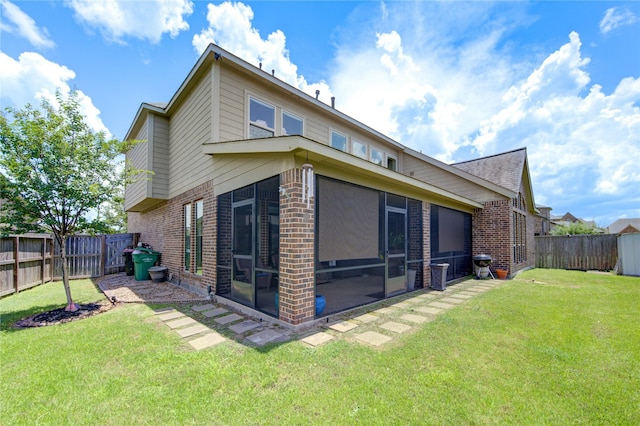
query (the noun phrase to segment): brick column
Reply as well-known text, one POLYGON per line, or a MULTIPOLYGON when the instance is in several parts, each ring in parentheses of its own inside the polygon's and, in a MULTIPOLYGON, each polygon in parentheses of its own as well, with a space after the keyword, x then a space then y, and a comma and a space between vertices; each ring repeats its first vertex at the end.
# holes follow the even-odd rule
POLYGON ((430 267, 431 259, 431 253, 430 249, 431 245, 430 236, 430 203, 422 202, 422 217, 423 253, 423 288, 429 288, 431 281, 430 267))
POLYGON ((307 203, 302 201, 302 178, 300 169, 292 169, 281 174, 280 178, 281 186, 284 190, 280 195, 280 253, 279 276, 279 319, 295 325, 315 319, 315 290, 314 267, 315 252, 314 248, 315 232, 315 196, 307 209, 307 203))
POLYGON ((512 226, 512 208, 510 199, 505 199, 486 202, 483 209, 477 209, 473 215, 473 225, 472 238, 473 244, 472 255, 486 254, 492 257, 492 262, 491 269, 500 268, 512 271, 513 267, 512 260, 513 242, 512 237, 513 233, 512 226))

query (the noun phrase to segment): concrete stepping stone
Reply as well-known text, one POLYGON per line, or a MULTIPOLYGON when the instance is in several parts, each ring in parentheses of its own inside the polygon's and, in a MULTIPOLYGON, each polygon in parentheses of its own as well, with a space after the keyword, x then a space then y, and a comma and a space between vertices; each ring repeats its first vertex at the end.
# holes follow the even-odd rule
POLYGON ((189 341, 189 343, 195 350, 199 350, 214 346, 225 341, 227 339, 218 333, 214 332, 212 333, 208 333, 198 338, 189 341))
POLYGON ((463 299, 465 300, 473 297, 473 295, 466 294, 460 293, 456 293, 458 294, 453 294, 450 296, 448 297, 452 298, 463 299))
POLYGON ((216 318, 215 321, 219 324, 224 325, 243 319, 243 317, 237 314, 230 314, 222 317, 216 318))
POLYGON ((437 297, 437 294, 433 292, 428 292, 430 293, 425 293, 418 296, 416 296, 416 298, 421 299, 429 299, 437 297))
POLYGON ((211 331, 208 327, 202 324, 198 323, 198 324, 185 328, 179 329, 176 330, 177 334, 184 338, 185 337, 193 336, 194 335, 199 334, 206 331, 211 331))
POLYGON ((333 336, 325 332, 318 332, 301 340, 302 342, 314 347, 316 347, 328 342, 334 339, 333 336))
POLYGON ((174 311, 158 315, 158 319, 159 318, 163 321, 167 321, 183 317, 186 315, 181 312, 177 311, 174 311))
POLYGON ((260 326, 260 323, 257 322, 252 320, 246 320, 239 323, 233 325, 229 327, 229 329, 238 334, 242 334, 246 332, 254 329, 260 326))
POLYGON ((454 307, 455 305, 443 302, 435 301, 429 304, 429 306, 431 306, 443 309, 449 309, 454 307))
POLYGON ((375 315, 369 314, 364 314, 354 318, 352 319, 363 323, 370 323, 380 319, 380 317, 375 315))
POLYGON ((222 308, 217 308, 215 309, 210 310, 202 312, 201 311, 202 315, 203 315, 210 318, 210 317, 219 316, 221 315, 230 312, 226 309, 222 308))
POLYGON ((473 287, 474 288, 470 288, 464 291, 468 292, 472 292, 477 294, 485 292, 489 290, 490 289, 485 288, 481 288, 473 287))
POLYGON ((388 315, 393 314, 398 311, 396 310, 398 309, 391 307, 386 307, 378 309, 372 312, 375 314, 384 315, 388 315))
POLYGON ((463 299, 456 298, 452 297, 446 297, 439 300, 443 301, 441 302, 456 304, 460 304, 466 301, 463 299))
POLYGON ((185 316, 185 317, 167 322, 165 323, 172 329, 174 329, 179 328, 197 323, 197 321, 192 318, 188 317, 185 316))
POLYGON ((412 297, 403 301, 405 303, 413 304, 420 303, 421 301, 421 299, 416 296, 415 296, 413 297, 412 297))
POLYGON ((444 310, 433 307, 427 306, 425 307, 419 307, 415 308, 415 312, 416 311, 428 314, 436 315, 442 312, 444 310))
POLYGON ((403 333, 409 331, 411 328, 411 326, 404 324, 396 322, 391 321, 380 325, 380 328, 397 333, 403 333))
POLYGON ((191 307, 192 310, 197 312, 201 312, 210 310, 216 307, 214 305, 209 303, 210 304, 196 305, 191 307))
POLYGON ((393 304, 392 306, 396 308, 400 308, 402 309, 411 307, 414 305, 405 301, 404 301, 393 304))
POLYGON ((400 315, 399 319, 418 324, 426 322, 429 320, 428 318, 423 316, 411 314, 405 314, 401 316, 400 315))
POLYGON ((271 329, 266 329, 259 332, 251 335, 247 337, 247 341, 248 340, 257 345, 260 346, 273 341, 282 337, 284 335, 271 329))
POLYGON ((342 321, 342 322, 335 323, 329 326, 330 329, 343 333, 358 327, 358 324, 355 324, 351 322, 346 321, 342 321))
POLYGON ((164 307, 166 308, 161 308, 154 311, 155 314, 157 315, 164 314, 170 312, 175 312, 175 309, 171 307, 164 307))
POLYGON ((383 334, 372 331, 368 331, 361 334, 354 336, 360 342, 375 346, 379 346, 384 344, 392 340, 392 338, 383 334))

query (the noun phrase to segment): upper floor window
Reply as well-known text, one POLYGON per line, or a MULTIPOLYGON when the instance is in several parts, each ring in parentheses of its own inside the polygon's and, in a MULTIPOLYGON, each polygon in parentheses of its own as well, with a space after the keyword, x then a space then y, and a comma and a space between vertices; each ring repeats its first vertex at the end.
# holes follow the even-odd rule
POLYGON ((249 118, 250 116, 250 138, 261 138, 274 136, 275 132, 275 107, 250 97, 249 118))
POLYGON ((384 154, 383 152, 377 149, 372 147, 371 150, 371 161, 376 164, 381 165, 383 164, 384 154))
POLYGON ((367 145, 363 143, 353 140, 352 141, 352 154, 361 158, 365 159, 369 158, 367 156, 367 145))
POLYGON ((332 131, 331 134, 331 145, 332 147, 346 152, 347 148, 347 138, 346 136, 341 134, 334 131, 332 131))
POLYGON ((397 171, 397 161, 395 158, 388 156, 387 157, 387 168, 394 171, 397 171))
POLYGON ((283 111, 282 116, 282 135, 303 135, 303 121, 302 119, 287 112, 283 111))

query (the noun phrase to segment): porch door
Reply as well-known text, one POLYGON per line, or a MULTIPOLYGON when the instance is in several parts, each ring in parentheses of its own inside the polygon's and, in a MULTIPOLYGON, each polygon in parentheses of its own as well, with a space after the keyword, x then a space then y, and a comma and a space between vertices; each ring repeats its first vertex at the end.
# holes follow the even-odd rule
POLYGON ((232 255, 233 263, 232 267, 231 294, 231 298, 236 301, 250 307, 255 307, 255 272, 254 274, 255 236, 256 228, 254 220, 254 200, 250 199, 233 204, 232 229, 232 236, 233 242, 232 255))
POLYGON ((390 207, 386 207, 386 275, 385 296, 389 297, 402 292, 406 291, 406 210, 390 207))

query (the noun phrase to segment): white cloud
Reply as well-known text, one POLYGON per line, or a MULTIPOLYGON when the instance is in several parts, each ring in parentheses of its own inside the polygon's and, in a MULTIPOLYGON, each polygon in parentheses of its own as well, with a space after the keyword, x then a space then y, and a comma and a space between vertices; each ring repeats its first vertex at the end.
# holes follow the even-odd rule
MULTIPOLYGON (((58 89, 63 96, 68 96, 72 89, 67 82, 75 78, 75 73, 67 67, 48 60, 36 52, 22 52, 17 61, 0 50, 0 86, 2 91, 0 100, 3 108, 10 105, 21 110, 28 103, 38 108, 43 98, 55 105, 55 94, 58 89)), ((97 131, 103 131, 110 134, 100 118, 100 112, 86 94, 78 90, 77 92, 81 106, 81 110, 91 128, 97 131)))
POLYGON ((189 26, 184 17, 193 14, 193 3, 188 0, 150 0, 142 1, 120 0, 103 0, 99 1, 87 0, 67 0, 67 4, 74 9, 77 19, 91 27, 97 27, 107 40, 124 44, 123 38, 130 37, 149 40, 153 43, 158 43, 164 33, 168 33, 171 37, 176 37, 180 31, 188 30, 189 26))
POLYGON ((6 20, 0 23, 0 29, 5 32, 14 33, 28 40, 34 47, 41 48, 52 48, 55 44, 50 38, 46 28, 39 28, 31 17, 25 13, 16 5, 6 0, 0 0, 0 5, 2 6, 3 14, 6 20))
POLYGON ((600 30, 602 34, 606 34, 622 26, 631 25, 638 22, 638 17, 634 15, 634 13, 625 8, 614 7, 607 9, 603 18, 600 23, 600 30))
POLYGON ((322 99, 329 99, 331 95, 330 87, 323 81, 311 84, 307 82, 304 76, 298 74, 298 67, 290 60, 288 51, 286 47, 286 37, 282 31, 276 30, 263 39, 257 30, 252 26, 253 12, 252 8, 242 3, 232 3, 227 1, 219 5, 209 4, 207 18, 209 26, 193 37, 192 43, 198 54, 202 53, 210 43, 214 43, 246 61, 256 66, 262 63, 262 69, 268 72, 274 71, 276 77, 315 97, 315 91, 320 90, 322 99))

